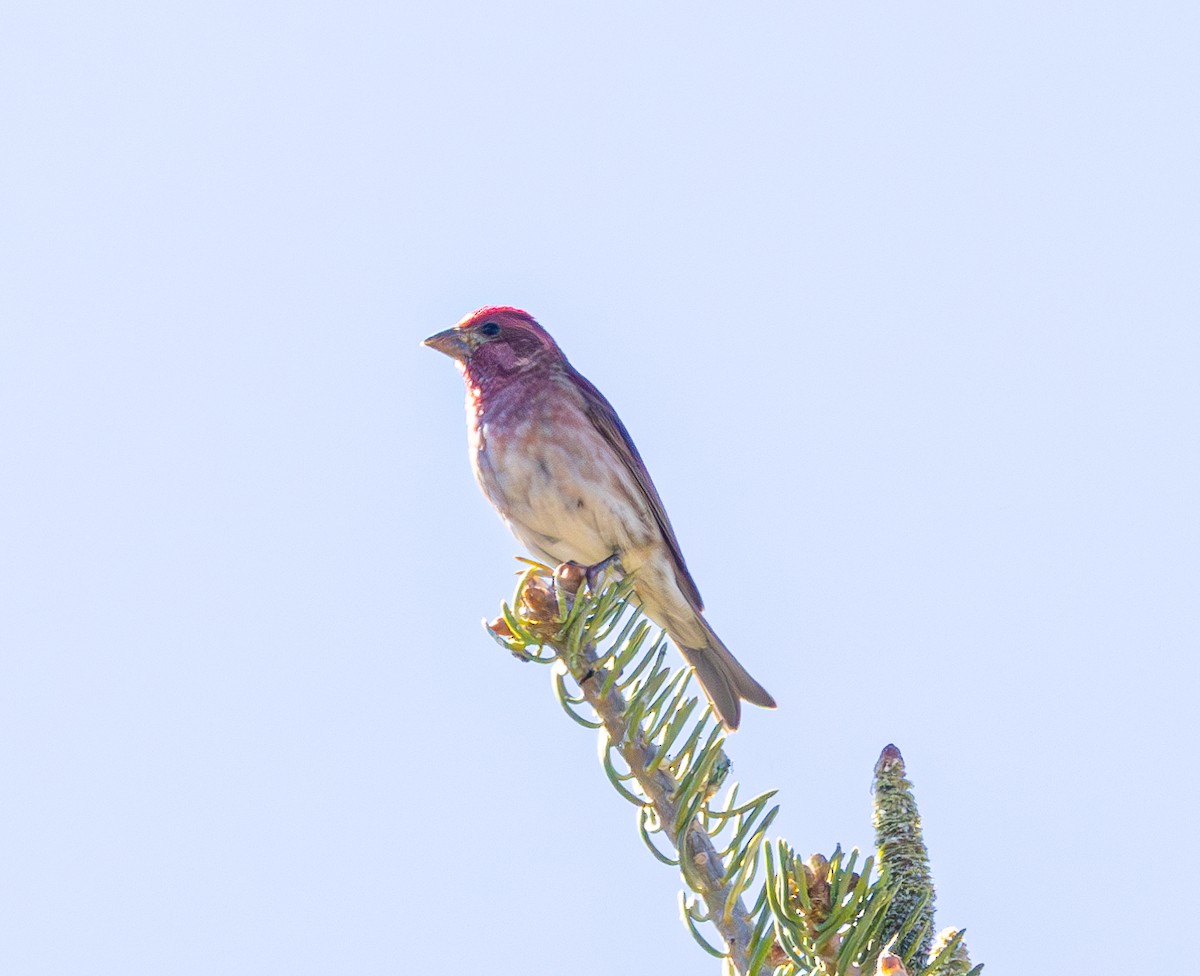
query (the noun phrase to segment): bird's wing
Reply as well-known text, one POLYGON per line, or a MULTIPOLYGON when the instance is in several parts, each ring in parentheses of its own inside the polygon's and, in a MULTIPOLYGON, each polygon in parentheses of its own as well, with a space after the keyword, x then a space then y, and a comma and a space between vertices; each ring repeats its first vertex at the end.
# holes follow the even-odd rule
POLYGON ((672 527, 660 497, 634 443, 613 407, 593 384, 567 364, 569 376, 582 392, 588 417, 634 477, 648 503, 668 548, 680 589, 697 611, 703 610, 703 603, 697 587, 688 570, 672 527))

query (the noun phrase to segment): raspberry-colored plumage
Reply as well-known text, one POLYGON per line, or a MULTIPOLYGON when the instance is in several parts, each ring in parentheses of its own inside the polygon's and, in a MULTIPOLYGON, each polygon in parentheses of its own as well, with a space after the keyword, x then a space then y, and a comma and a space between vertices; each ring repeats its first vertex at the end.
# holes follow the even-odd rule
POLYGON ((608 401, 572 367, 548 333, 522 310, 498 306, 479 309, 454 327, 427 339, 425 343, 455 359, 466 380, 469 441, 473 466, 482 490, 520 541, 538 558, 552 564, 568 561, 591 566, 615 556, 622 571, 633 576, 636 595, 648 617, 664 628, 694 669, 719 718, 731 730, 739 725, 741 699, 770 708, 776 704, 763 687, 740 665, 704 620, 702 602, 657 492, 631 438, 608 401))

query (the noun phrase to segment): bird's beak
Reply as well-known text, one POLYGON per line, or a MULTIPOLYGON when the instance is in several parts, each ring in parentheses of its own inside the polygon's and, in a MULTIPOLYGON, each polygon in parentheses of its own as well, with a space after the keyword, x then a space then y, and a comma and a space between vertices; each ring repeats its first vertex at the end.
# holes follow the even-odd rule
POLYGON ((474 348, 469 340, 469 336, 457 328, 450 328, 429 337, 424 340, 423 344, 443 353, 460 362, 466 362, 474 348))

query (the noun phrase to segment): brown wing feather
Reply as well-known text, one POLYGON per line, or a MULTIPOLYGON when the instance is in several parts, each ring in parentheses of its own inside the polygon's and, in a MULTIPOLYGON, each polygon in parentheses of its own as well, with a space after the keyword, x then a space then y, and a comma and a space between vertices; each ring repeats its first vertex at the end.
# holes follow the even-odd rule
POLYGON ((634 443, 613 407, 594 385, 566 363, 567 373, 583 394, 589 418, 634 476, 650 506, 670 554, 678 584, 689 601, 697 611, 703 610, 703 603, 697 587, 688 570, 672 527, 660 497, 634 443))

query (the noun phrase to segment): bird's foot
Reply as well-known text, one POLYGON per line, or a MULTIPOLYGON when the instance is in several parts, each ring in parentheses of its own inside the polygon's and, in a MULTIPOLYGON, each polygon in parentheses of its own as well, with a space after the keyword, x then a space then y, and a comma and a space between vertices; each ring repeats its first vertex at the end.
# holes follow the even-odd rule
POLYGON ((594 565, 586 566, 574 561, 567 561, 560 565, 555 574, 557 578, 567 584, 573 594, 577 590, 580 582, 585 579, 591 592, 596 594, 603 576, 610 568, 614 568, 619 573, 623 572, 618 554, 614 554, 594 565))
POLYGON ((607 571, 611 568, 620 573, 622 570, 618 554, 614 553, 601 562, 585 568, 585 574, 589 588, 593 593, 597 592, 601 581, 607 571))

